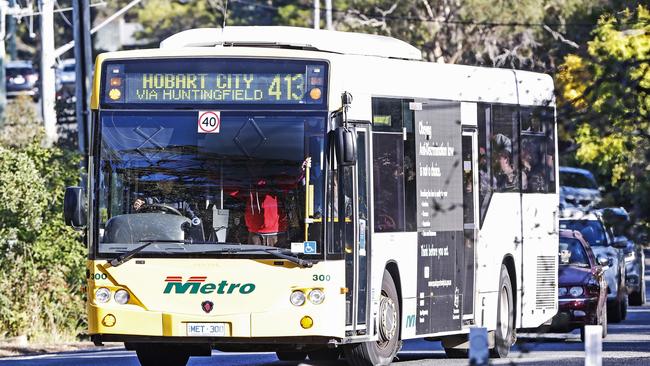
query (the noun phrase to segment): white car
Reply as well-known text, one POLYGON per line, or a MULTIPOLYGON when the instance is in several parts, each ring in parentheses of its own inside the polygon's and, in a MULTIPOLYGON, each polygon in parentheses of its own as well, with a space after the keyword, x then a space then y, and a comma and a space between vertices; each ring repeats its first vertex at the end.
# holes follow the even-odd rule
POLYGON ((567 209, 577 209, 587 211, 595 208, 602 199, 600 189, 593 175, 590 171, 584 169, 569 167, 560 167, 559 173, 560 179, 560 203, 562 208, 567 209))

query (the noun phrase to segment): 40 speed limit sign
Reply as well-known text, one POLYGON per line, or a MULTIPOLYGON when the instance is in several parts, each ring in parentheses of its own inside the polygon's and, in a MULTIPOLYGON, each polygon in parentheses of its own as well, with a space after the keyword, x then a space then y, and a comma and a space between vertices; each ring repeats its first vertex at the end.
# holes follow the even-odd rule
POLYGON ((198 124, 197 133, 219 133, 221 120, 220 119, 220 111, 199 111, 198 116, 198 124))

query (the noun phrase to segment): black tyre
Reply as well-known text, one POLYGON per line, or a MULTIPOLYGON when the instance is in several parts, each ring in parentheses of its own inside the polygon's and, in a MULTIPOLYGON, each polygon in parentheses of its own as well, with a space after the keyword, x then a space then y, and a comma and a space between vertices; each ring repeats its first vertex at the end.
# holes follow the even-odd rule
POLYGON ((645 302, 642 295, 642 291, 635 291, 629 294, 629 304, 633 306, 640 306, 644 305, 645 302))
POLYGON ((444 350, 447 358, 452 359, 464 359, 468 358, 469 352, 468 354, 468 349, 448 348, 445 348, 444 350))
POLYGON ((148 344, 141 344, 136 349, 136 353, 139 361, 142 366, 185 366, 189 359, 189 353, 183 349, 170 345, 148 344))
POLYGON ((309 359, 315 361, 334 361, 339 359, 341 354, 341 350, 337 348, 335 349, 321 349, 312 351, 308 353, 309 359))
POLYGON ((627 294, 625 294, 622 301, 621 306, 621 319, 624 320, 627 318, 627 312, 629 299, 627 294))
POLYGON ((345 356, 348 362, 352 366, 382 366, 390 364, 401 347, 401 341, 399 340, 400 322, 400 316, 399 301, 395 284, 389 272, 385 269, 383 277, 379 314, 379 324, 378 326, 379 340, 375 342, 367 342, 349 345, 344 348, 345 356))
POLYGON ((608 303, 607 308, 607 313, 608 321, 614 323, 618 323, 622 321, 621 314, 622 316, 622 302, 620 299, 616 299, 616 300, 610 303, 608 303))
POLYGON ((307 353, 303 352, 295 351, 279 351, 275 353, 277 357, 280 361, 300 361, 304 360, 307 356, 307 353))
POLYGON ((495 346, 490 351, 491 356, 495 358, 505 358, 508 354, 514 338, 514 331, 513 327, 514 319, 513 292, 509 274, 505 265, 501 265, 501 271, 498 295, 497 316, 497 326, 495 330, 495 346))

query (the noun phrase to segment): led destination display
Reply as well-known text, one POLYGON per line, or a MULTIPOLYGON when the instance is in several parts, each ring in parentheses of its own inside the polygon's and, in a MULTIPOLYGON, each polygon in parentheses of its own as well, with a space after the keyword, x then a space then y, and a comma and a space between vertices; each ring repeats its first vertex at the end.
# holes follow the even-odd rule
POLYGON ((107 66, 104 102, 111 104, 119 103, 134 104, 277 104, 281 105, 302 104, 321 104, 324 98, 326 73, 324 65, 299 65, 258 61, 239 64, 226 63, 222 60, 217 62, 213 61, 194 61, 187 64, 163 65, 159 71, 151 67, 145 71, 141 65, 117 64, 107 66), (193 63, 202 67, 191 67, 193 63))

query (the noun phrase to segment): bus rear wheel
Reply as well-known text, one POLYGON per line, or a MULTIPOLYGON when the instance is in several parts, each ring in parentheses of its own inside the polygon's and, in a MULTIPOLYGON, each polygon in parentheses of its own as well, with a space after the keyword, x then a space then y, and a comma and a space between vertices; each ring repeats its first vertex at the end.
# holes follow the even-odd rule
POLYGON ((509 274, 505 265, 501 265, 501 271, 498 295, 497 314, 497 325, 495 331, 495 343, 494 347, 490 352, 491 356, 495 358, 505 358, 509 353, 513 338, 514 331, 513 326, 514 314, 513 303, 513 292, 509 274))
POLYGON ((152 344, 141 344, 136 349, 136 353, 139 361, 142 366, 186 366, 189 359, 189 352, 181 348, 172 345, 152 344))
POLYGON ((378 333, 379 340, 375 342, 365 342, 346 346, 344 349, 346 359, 351 366, 382 366, 390 364, 401 347, 401 341, 399 340, 400 320, 400 316, 399 301, 395 284, 389 272, 385 270, 383 275, 378 324, 378 333))

